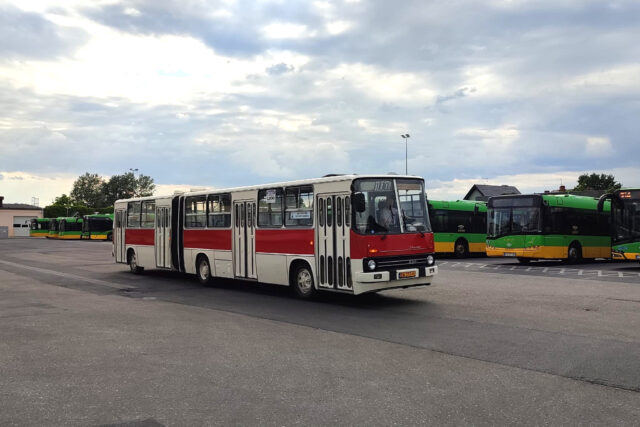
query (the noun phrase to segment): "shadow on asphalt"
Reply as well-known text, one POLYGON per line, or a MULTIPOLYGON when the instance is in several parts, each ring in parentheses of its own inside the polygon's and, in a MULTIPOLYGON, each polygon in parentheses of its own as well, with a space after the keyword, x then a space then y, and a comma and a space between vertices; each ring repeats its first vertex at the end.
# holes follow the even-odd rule
MULTIPOLYGON (((214 291, 223 291, 227 294, 245 295, 249 298, 266 296, 286 300, 297 300, 302 304, 307 302, 297 298, 289 287, 258 282, 227 279, 215 279, 208 285, 204 286, 200 284, 196 276, 173 271, 153 270, 144 271, 141 275, 134 275, 126 270, 116 273, 119 281, 135 286, 135 288, 121 290, 120 295, 140 298, 159 293, 175 293, 179 294, 183 291, 203 291, 203 297, 214 291)), ((316 295, 310 302, 363 309, 374 309, 404 306, 419 306, 423 307, 431 304, 429 302, 381 293, 369 293, 356 296, 344 293, 322 291, 318 291, 316 295)))

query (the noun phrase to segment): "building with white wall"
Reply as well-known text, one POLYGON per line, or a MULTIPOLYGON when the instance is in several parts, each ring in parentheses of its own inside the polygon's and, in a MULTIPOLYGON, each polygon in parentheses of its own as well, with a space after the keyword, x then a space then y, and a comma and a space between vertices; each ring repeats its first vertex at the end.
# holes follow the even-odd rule
POLYGON ((15 237, 29 237, 29 226, 32 218, 43 218, 43 209, 39 207, 26 204, 14 203, 4 203, 4 197, 0 195, 0 238, 15 237))

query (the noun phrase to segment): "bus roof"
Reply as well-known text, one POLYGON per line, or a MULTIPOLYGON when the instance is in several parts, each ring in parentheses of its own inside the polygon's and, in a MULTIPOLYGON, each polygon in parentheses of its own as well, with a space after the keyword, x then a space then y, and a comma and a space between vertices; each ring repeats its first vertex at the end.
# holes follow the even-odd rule
POLYGON ((268 183, 257 185, 240 187, 222 188, 213 188, 205 190, 191 191, 178 194, 170 195, 151 196, 127 199, 119 199, 114 203, 122 202, 126 202, 161 199, 166 198, 172 198, 178 195, 182 196, 186 195, 190 196, 212 194, 225 193, 260 189, 278 187, 311 185, 313 184, 334 182, 349 181, 356 179, 418 179, 422 180, 423 178, 419 176, 386 174, 376 175, 366 175, 346 174, 344 175, 335 175, 318 178, 305 179, 303 180, 268 183))
MULTIPOLYGON (((554 207, 560 206, 565 207, 580 209, 597 210, 598 199, 593 197, 573 195, 571 194, 523 194, 519 195, 513 195, 497 196, 489 198, 489 204, 492 205, 492 200, 505 199, 538 198, 542 199, 546 205, 554 207)), ((610 211, 610 202, 606 202, 604 206, 604 211, 610 211)))
POLYGON ((114 215, 112 214, 87 214, 89 215, 85 215, 82 217, 88 219, 97 218, 106 218, 114 220, 113 219, 114 215))
POLYGON ((58 217, 57 220, 60 221, 64 220, 66 222, 73 222, 82 221, 82 218, 80 217, 58 217))
POLYGON ((428 200, 428 204, 430 208, 435 209, 447 210, 468 211, 474 211, 477 207, 479 212, 487 212, 487 207, 486 202, 482 201, 461 200, 451 201, 432 200, 428 200))

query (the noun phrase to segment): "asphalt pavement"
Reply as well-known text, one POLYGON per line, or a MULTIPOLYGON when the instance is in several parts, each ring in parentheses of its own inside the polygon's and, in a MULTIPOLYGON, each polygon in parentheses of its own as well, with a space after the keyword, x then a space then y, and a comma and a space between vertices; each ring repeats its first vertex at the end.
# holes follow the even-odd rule
POLYGON ((440 273, 432 286, 354 297, 329 293, 312 302, 296 300, 286 288, 256 283, 221 281, 206 289, 192 276, 151 270, 138 277, 113 261, 109 242, 13 239, 0 241, 0 425, 297 425, 552 424, 637 425, 640 414, 640 273, 637 263, 599 262, 574 266, 546 263, 521 266, 508 259, 439 259, 440 273))

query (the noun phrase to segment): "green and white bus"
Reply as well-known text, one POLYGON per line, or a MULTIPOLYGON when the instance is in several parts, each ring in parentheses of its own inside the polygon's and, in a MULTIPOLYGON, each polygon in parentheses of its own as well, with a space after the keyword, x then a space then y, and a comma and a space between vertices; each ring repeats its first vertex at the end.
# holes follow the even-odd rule
POLYGON ((49 233, 50 218, 35 218, 31 219, 30 226, 30 237, 47 237, 49 233))
POLYGON ((584 258, 611 258, 610 220, 610 202, 604 202, 600 212, 597 207, 599 202, 595 198, 562 194, 535 194, 491 197, 488 202, 488 226, 486 246, 487 256, 514 257, 524 263, 538 259, 559 259, 574 263, 584 258))
POLYGON ((455 254, 459 258, 467 257, 470 253, 485 253, 487 222, 487 207, 485 202, 464 200, 448 201, 428 200, 429 214, 430 221, 434 235, 435 253, 455 254))
POLYGON ((81 239, 82 231, 82 225, 83 221, 82 218, 76 217, 63 217, 58 220, 59 227, 58 234, 57 238, 62 239, 68 240, 77 239, 81 239))
POLYGON ((83 217, 82 228, 82 239, 99 240, 112 240, 113 224, 113 214, 95 214, 93 215, 86 215, 83 217))
POLYGON ((635 260, 640 261, 640 188, 633 189, 623 189, 603 195, 600 199, 598 206, 599 209, 604 210, 606 201, 610 199, 611 207, 612 233, 612 256, 614 259, 635 260))

